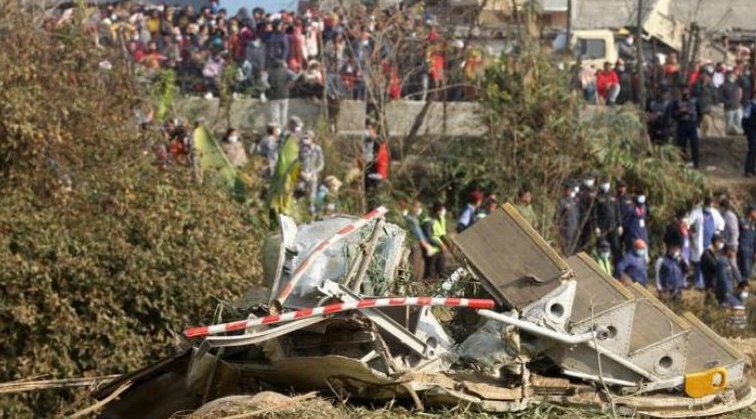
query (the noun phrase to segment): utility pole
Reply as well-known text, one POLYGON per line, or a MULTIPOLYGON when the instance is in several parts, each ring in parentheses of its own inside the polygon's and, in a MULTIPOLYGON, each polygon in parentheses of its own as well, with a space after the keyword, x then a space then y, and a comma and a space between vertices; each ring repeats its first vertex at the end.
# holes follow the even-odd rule
POLYGON ((571 46, 572 24, 572 18, 573 0, 567 0, 567 11, 566 34, 566 45, 565 49, 567 52, 571 52, 571 46))
POLYGON ((645 112, 646 102, 646 95, 645 74, 642 43, 643 27, 643 0, 638 0, 637 21, 637 25, 635 38, 636 52, 636 69, 639 79, 639 102, 641 112, 645 112))

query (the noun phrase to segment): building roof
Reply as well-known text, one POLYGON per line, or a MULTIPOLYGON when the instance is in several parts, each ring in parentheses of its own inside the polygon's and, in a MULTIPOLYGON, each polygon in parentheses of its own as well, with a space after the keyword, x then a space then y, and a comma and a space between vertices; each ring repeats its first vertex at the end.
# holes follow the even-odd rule
POLYGON ((566 12, 568 9, 568 0, 539 0, 541 7, 544 12, 566 12))
MULTIPOLYGON (((647 0, 643 3, 648 5, 647 12, 655 7, 660 13, 671 16, 683 23, 689 23, 696 22, 707 29, 717 31, 737 28, 751 30, 756 30, 756 2, 752 0, 647 0)), ((637 0, 574 0, 574 6, 576 10, 574 24, 576 28, 585 29, 596 29, 619 28, 626 26, 635 26, 637 0)))

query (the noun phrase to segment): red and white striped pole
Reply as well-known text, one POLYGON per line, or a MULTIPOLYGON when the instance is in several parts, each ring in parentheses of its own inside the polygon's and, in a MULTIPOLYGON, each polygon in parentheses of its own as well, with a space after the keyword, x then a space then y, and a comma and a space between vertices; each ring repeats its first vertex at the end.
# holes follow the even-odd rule
POLYGON ((345 311, 372 308, 398 306, 432 306, 465 307, 476 309, 490 309, 495 307, 495 301, 490 299, 446 298, 422 297, 399 297, 395 298, 368 299, 345 303, 339 303, 313 308, 308 308, 277 315, 273 315, 249 320, 243 320, 207 326, 188 328, 183 333, 187 338, 200 337, 222 333, 243 330, 247 328, 259 325, 269 325, 296 320, 329 315, 345 311))
POLYGON ((285 286, 278 295, 277 299, 283 308, 286 299, 290 294, 312 262, 329 247, 343 239, 366 225, 370 222, 385 215, 389 210, 382 206, 373 210, 354 222, 343 227, 332 236, 322 241, 309 253, 305 259, 301 261, 285 286))

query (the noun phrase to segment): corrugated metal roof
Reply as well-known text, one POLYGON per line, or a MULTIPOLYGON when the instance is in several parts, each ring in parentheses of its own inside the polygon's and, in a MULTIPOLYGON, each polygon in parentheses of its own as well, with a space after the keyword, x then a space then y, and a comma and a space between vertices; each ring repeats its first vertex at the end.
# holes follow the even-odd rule
POLYGON ((543 11, 548 12, 566 12, 568 8, 568 0, 539 0, 543 11))

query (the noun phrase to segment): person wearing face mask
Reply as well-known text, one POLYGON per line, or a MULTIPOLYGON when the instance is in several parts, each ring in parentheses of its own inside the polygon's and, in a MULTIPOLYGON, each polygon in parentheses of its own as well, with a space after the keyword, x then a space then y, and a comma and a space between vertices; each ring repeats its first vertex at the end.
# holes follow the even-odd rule
POLYGON ((712 85, 711 73, 713 69, 707 68, 702 70, 699 79, 694 85, 691 94, 697 101, 701 113, 700 117, 701 121, 700 124, 701 136, 705 138, 712 137, 714 128, 713 109, 719 102, 719 91, 712 85))
POLYGON ((724 83, 720 88, 720 92, 724 107, 725 113, 725 131, 727 135, 742 135, 741 122, 743 114, 742 102, 743 96, 743 90, 737 83, 736 75, 732 72, 728 73, 724 83))
POLYGON ((277 216, 280 214, 288 215, 293 213, 294 209, 294 193, 299 175, 301 165, 299 160, 300 150, 300 137, 303 127, 303 123, 300 118, 296 116, 292 116, 287 127, 287 132, 284 134, 283 141, 279 149, 278 156, 275 168, 273 172, 268 199, 269 199, 270 218, 272 223, 277 223, 277 216))
POLYGON ((616 64, 615 69, 620 88, 616 100, 616 105, 622 105, 628 102, 632 99, 632 76, 631 72, 627 70, 623 60, 619 59, 616 64))
POLYGON ((646 244, 642 239, 637 239, 633 244, 632 250, 625 253, 621 259, 617 262, 614 273, 614 277, 618 280, 626 284, 636 282, 644 286, 648 284, 647 248, 646 244))
POLYGON ((582 184, 578 193, 577 198, 580 214, 580 226, 577 246, 577 251, 587 250, 593 241, 593 236, 597 228, 596 211, 596 198, 597 194, 595 182, 596 182, 594 173, 589 173, 583 180, 582 184))
POLYGON ((701 122, 702 115, 700 105, 697 99, 691 97, 689 88, 686 84, 681 87, 681 96, 671 104, 671 112, 673 117, 677 122, 677 126, 676 141, 683 154, 686 154, 688 145, 690 144, 692 164, 697 169, 700 163, 698 128, 701 122))
POLYGON ((599 266, 603 272, 610 276, 613 275, 612 253, 609 242, 605 240, 601 240, 598 245, 593 254, 593 259, 599 266))
POLYGON ((701 269, 701 258, 705 249, 710 246, 715 233, 721 233, 725 227, 725 223, 723 218, 719 212, 714 206, 714 200, 710 197, 706 197, 702 206, 693 210, 688 217, 687 223, 690 227, 691 247, 691 255, 690 259, 694 268, 693 285, 698 289, 704 289, 705 285, 703 275, 701 269))
POLYGON ((725 246, 724 240, 720 235, 716 234, 712 239, 711 245, 706 249, 704 251, 701 257, 700 266, 700 271, 703 277, 704 289, 708 291, 713 291, 715 279, 718 267, 718 260, 725 246))
POLYGON ((745 107, 743 111, 741 127, 746 136, 747 142, 747 153, 744 168, 746 177, 751 177, 756 176, 756 89, 751 94, 751 99, 745 107))
POLYGON ((599 238, 606 241, 610 245, 612 254, 617 255, 621 255, 621 250, 619 230, 621 220, 618 213, 618 203, 616 198, 611 192, 611 184, 608 179, 601 182, 596 199, 596 232, 599 238))
POLYGON ((432 252, 426 253, 425 261, 426 277, 431 280, 436 280, 445 274, 446 268, 446 254, 448 250, 446 243, 447 238, 446 219, 446 209, 443 203, 435 203, 431 217, 426 219, 423 223, 423 231, 432 247, 432 252))
POLYGON ((248 162, 248 158, 242 142, 240 140, 238 131, 233 128, 229 128, 225 136, 222 138, 221 147, 227 156, 231 164, 236 167, 242 167, 248 162))
POLYGON ((639 193, 633 201, 633 205, 627 211, 624 215, 622 223, 624 232, 624 243, 625 249, 633 249, 634 244, 638 240, 648 243, 647 219, 649 215, 649 208, 645 194, 639 193))
POLYGON ((559 202, 557 210, 557 223, 559 227, 560 238, 563 252, 566 256, 574 255, 577 242, 577 236, 580 220, 580 211, 576 199, 577 194, 574 183, 567 182, 564 186, 564 192, 562 197, 559 202))
POLYGON ((677 300, 682 295, 682 291, 684 287, 684 280, 685 268, 681 258, 681 249, 677 246, 667 246, 667 250, 661 261, 658 271, 657 280, 657 287, 659 291, 660 297, 663 301, 677 300))

